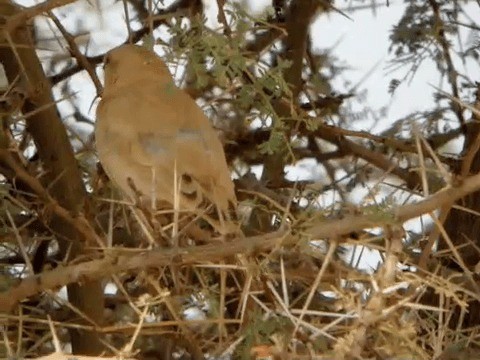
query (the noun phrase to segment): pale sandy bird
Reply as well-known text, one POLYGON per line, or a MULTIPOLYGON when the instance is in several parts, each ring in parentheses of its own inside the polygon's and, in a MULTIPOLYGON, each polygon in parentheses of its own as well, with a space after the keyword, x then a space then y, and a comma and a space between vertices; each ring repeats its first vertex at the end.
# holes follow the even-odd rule
POLYGON ((105 58, 105 84, 102 99, 98 106, 95 128, 96 146, 99 159, 111 181, 119 188, 129 200, 135 202, 139 200, 148 206, 161 202, 169 204, 172 209, 176 198, 181 210, 197 211, 207 203, 213 204, 220 216, 226 218, 236 203, 234 188, 222 145, 209 120, 191 97, 176 86, 166 65, 154 52, 136 45, 124 45, 110 51, 105 58))

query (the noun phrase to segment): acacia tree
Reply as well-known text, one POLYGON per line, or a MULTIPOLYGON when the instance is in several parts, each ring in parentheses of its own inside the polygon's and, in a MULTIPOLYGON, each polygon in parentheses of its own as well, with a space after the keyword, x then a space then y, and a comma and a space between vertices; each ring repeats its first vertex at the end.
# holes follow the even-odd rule
POLYGON ((3 33, 0 57, 8 82, 3 91, 0 171, 3 175, 1 307, 4 335, 2 354, 37 356, 57 350, 54 339, 71 346, 74 354, 110 354, 122 351, 143 358, 193 357, 290 358, 313 355, 328 358, 448 358, 455 351, 474 358, 480 290, 475 277, 480 259, 477 242, 480 129, 478 125, 480 90, 475 78, 456 67, 458 60, 478 59, 478 24, 464 22, 466 1, 406 1, 405 13, 390 35, 393 62, 407 69, 405 79, 391 79, 392 92, 421 70, 424 59, 433 60, 448 87, 435 93, 436 101, 430 112, 414 114, 405 119, 380 119, 393 125, 379 135, 350 129, 355 117, 348 109, 358 94, 338 94, 332 83, 342 69, 329 53, 315 53, 309 34, 313 20, 339 10, 340 2, 314 0, 273 1, 262 14, 253 14, 246 5, 218 0, 211 11, 200 1, 149 2, 130 1, 95 4, 52 0, 26 9, 2 0, 3 33), (227 157, 234 172, 244 235, 225 243, 195 242, 186 234, 171 247, 169 224, 162 231, 134 206, 119 202, 96 160, 90 135, 94 121, 91 102, 103 90, 98 76, 104 52, 121 41, 154 47, 169 65, 179 84, 196 100, 222 134, 227 157), (102 47, 84 38, 94 30, 84 21, 89 15, 113 33, 121 30, 125 37, 102 47), (322 174, 309 180, 289 181, 285 167, 309 159, 314 173, 322 174), (368 273, 356 263, 368 249, 382 255, 378 266, 368 273), (447 155, 440 148, 457 137, 465 140, 461 153, 447 155), (456 50, 455 37, 464 26, 471 29, 473 41, 456 50), (405 221, 419 218, 420 232, 407 231, 405 221), (368 188, 368 195, 353 203, 350 194, 368 188), (89 89, 86 96, 76 96, 80 86, 89 89), (68 301, 57 290, 67 285, 68 301), (251 172, 260 166, 263 172, 257 177, 251 172), (112 21, 118 15, 124 22, 112 21))

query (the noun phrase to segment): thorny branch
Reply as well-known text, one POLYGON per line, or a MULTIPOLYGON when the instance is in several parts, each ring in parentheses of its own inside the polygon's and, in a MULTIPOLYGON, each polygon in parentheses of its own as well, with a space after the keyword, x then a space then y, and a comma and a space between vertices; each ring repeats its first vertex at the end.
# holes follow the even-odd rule
MULTIPOLYGON (((437 32, 437 36, 436 38, 440 44, 447 67, 447 77, 449 81, 450 85, 452 89, 452 96, 458 99, 460 98, 457 81, 458 74, 454 66, 451 54, 450 47, 449 43, 446 37, 445 30, 445 26, 440 14, 440 8, 436 0, 429 0, 429 3, 433 10, 435 22, 435 28, 437 32)), ((467 133, 466 122, 464 117, 462 108, 456 104, 452 102, 452 108, 457 118, 465 135, 467 133)))
POLYGON ((383 227, 392 225, 397 226, 408 220, 434 211, 443 205, 459 199, 480 189, 480 173, 465 179, 458 187, 446 188, 420 202, 397 207, 389 211, 381 217, 373 215, 353 215, 337 220, 323 220, 318 223, 307 227, 302 231, 301 236, 291 234, 289 230, 282 230, 265 235, 245 238, 239 238, 227 243, 203 245, 189 248, 142 250, 137 253, 130 252, 125 253, 120 249, 107 249, 103 259, 90 261, 76 265, 67 266, 23 279, 19 284, 13 287, 6 293, 0 295, 0 311, 8 311, 18 302, 39 292, 79 281, 91 280, 106 277, 119 272, 150 267, 167 266, 173 264, 177 266, 189 264, 221 260, 239 254, 248 254, 252 255, 270 250, 280 246, 286 246, 295 244, 305 238, 310 240, 315 239, 338 239, 343 235, 368 228, 383 227))

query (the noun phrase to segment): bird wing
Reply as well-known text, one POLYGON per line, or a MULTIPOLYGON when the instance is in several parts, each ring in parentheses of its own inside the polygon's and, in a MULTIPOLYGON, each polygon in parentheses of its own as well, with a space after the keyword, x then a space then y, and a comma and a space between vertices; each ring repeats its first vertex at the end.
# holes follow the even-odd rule
POLYGON ((233 185, 221 142, 207 117, 194 101, 188 95, 178 88, 166 89, 159 85, 142 100, 156 104, 158 111, 149 122, 158 122, 158 126, 147 127, 144 132, 139 132, 138 150, 151 165, 165 162, 163 155, 165 151, 169 151, 170 156, 165 168, 177 169, 177 179, 184 177, 182 187, 188 192, 194 192, 195 184, 199 186, 198 190, 212 202, 218 205, 221 209, 226 211, 231 203, 236 203, 233 185), (187 180, 192 179, 191 183, 187 180), (191 189, 186 188, 190 185, 191 189))
MULTIPOLYGON (((230 204, 236 201, 233 187, 222 146, 207 117, 190 97, 178 88, 168 88, 160 83, 153 86, 134 87, 139 91, 130 91, 129 89, 103 100, 97 111, 100 121, 97 128, 102 129, 102 118, 111 119, 108 129, 109 135, 107 140, 110 153, 111 162, 131 163, 131 169, 114 169, 115 175, 124 178, 129 174, 137 188, 143 193, 152 188, 152 169, 156 171, 155 178, 157 196, 172 203, 174 193, 173 178, 182 179, 182 191, 197 206, 200 201, 199 195, 205 196, 226 212, 230 204), (118 174, 119 170, 127 173, 118 174)), ((101 146, 97 145, 101 162, 101 146)), ((105 169, 109 175, 111 171, 105 169)), ((127 180, 123 180, 124 186, 127 180)))

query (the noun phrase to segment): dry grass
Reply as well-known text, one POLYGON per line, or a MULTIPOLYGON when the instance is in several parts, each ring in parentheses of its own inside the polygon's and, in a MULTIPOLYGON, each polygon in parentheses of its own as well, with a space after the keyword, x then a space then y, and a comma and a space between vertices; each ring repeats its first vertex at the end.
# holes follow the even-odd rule
MULTIPOLYGON (((188 222, 181 216, 173 216, 177 223, 161 223, 137 209, 115 202, 98 201, 97 222, 105 221, 105 246, 92 248, 91 256, 102 261, 121 253, 118 270, 129 259, 179 246, 178 251, 168 262, 153 266, 151 260, 117 272, 104 269, 104 284, 117 290, 107 296, 107 320, 105 324, 96 324, 95 319, 87 319, 58 294, 58 288, 44 289, 16 308, 15 313, 2 315, 5 356, 12 357, 18 355, 33 357, 38 354, 53 353, 40 359, 68 358, 68 329, 77 328, 96 332, 105 344, 105 358, 113 355, 126 358, 169 358, 174 353, 183 358, 201 359, 204 355, 214 359, 239 358, 270 359, 346 359, 361 358, 423 359, 442 358, 452 346, 459 351, 476 343, 477 329, 462 328, 460 320, 468 316, 468 303, 479 298, 469 277, 461 273, 446 273, 439 262, 431 262, 429 270, 415 268, 417 243, 405 243, 405 234, 401 226, 380 219, 378 228, 341 237, 321 238, 312 237, 304 224, 318 224, 318 213, 297 223, 291 213, 284 213, 282 229, 272 238, 262 236, 268 245, 265 249, 256 245, 235 254, 224 250, 245 240, 208 239, 207 244, 196 244, 184 229, 188 222), (357 265, 370 251, 381 254, 383 260, 374 268, 360 269, 357 265), (181 255, 204 247, 217 248, 218 252, 213 258, 181 255), (434 293, 438 295, 435 305, 429 302, 434 293), (347 255, 350 251, 357 254, 355 261, 347 255)), ((34 240, 16 238, 21 255, 27 253, 26 245, 34 240)), ((58 275, 69 270, 69 265, 55 269, 58 275)), ((22 230, 11 226, 13 234, 19 234, 22 230)), ((89 265, 94 260, 86 258, 84 264, 89 265)))
MULTIPOLYGON (((356 183, 365 182, 370 195, 359 205, 324 206, 314 202, 302 207, 297 200, 318 199, 325 194, 312 183, 275 191, 262 185, 242 191, 244 205, 262 203, 277 221, 273 232, 254 236, 239 235, 223 238, 211 233, 201 214, 189 217, 180 212, 157 214, 114 200, 96 173, 87 177, 92 188, 86 213, 74 213, 61 206, 51 190, 59 183, 42 184, 47 167, 23 156, 32 138, 19 130, 4 133, 22 135, 6 139, 0 150, 2 208, 0 292, 1 358, 69 359, 72 331, 95 333, 104 344, 104 353, 98 357, 75 356, 75 359, 283 359, 480 359, 478 327, 479 307, 478 265, 472 270, 443 224, 455 202, 480 190, 480 174, 470 176, 480 145, 478 132, 464 155, 457 178, 446 166, 446 162, 413 126, 413 142, 396 136, 386 137, 346 129, 330 124, 321 110, 313 116, 283 93, 272 112, 289 116, 300 114, 299 122, 281 136, 304 136, 330 142, 340 150, 323 158, 319 147, 304 157, 318 157, 332 180, 331 188, 338 191, 335 172, 347 170, 356 183), (105 287, 105 322, 90 318, 66 299, 64 285, 77 284, 84 287, 92 280, 102 280, 105 287), (59 245, 72 239, 57 241, 50 226, 53 217, 72 229, 86 251, 65 250, 82 254, 69 262, 60 257, 59 245), (423 198, 416 203, 409 197, 419 194, 403 189, 408 204, 400 205, 390 187, 382 205, 374 203, 392 174, 412 189, 421 184, 423 198), (404 231, 406 220, 431 218, 432 228, 422 227, 417 238, 404 231), (35 256, 41 243, 48 242, 51 252, 46 261, 35 256), (365 168, 357 178, 353 173, 358 166, 343 166, 353 158, 365 168), (448 247, 439 252, 434 251, 441 235, 448 247), (305 127, 304 123, 315 123, 315 130, 305 127), (371 254, 380 256, 373 264, 371 254)), ((101 57, 86 58, 58 19, 53 18, 78 65, 61 75, 50 78, 56 83, 85 68, 100 92, 101 87, 92 64, 101 62, 101 57)), ((19 11, 8 19, 5 32, 7 42, 13 43, 12 35, 33 18, 73 1, 53 0, 19 11)), ((300 25, 293 16, 285 28, 270 24, 284 36, 291 36, 300 25)), ((279 83, 298 83, 297 93, 304 90, 301 70, 293 80, 289 69, 279 83)), ((23 47, 12 46, 23 77, 32 66, 24 66, 18 54, 23 47)), ((304 48, 299 48, 297 57, 290 59, 298 70, 304 66, 304 48)), ((459 101, 454 91, 454 102, 470 110, 478 119, 478 108, 459 101)), ((14 109, 11 114, 12 129, 25 119, 14 109)), ((240 118, 257 117, 260 110, 251 105, 251 113, 240 111, 240 118)), ((253 78, 230 89, 228 98, 236 96, 234 88, 249 85, 253 78)), ((32 112, 43 114, 42 109, 51 108, 51 100, 32 112)), ((307 30, 303 37, 291 43, 307 43, 307 30)), ((244 149, 238 147, 236 155, 243 156, 244 149)), ((474 209, 462 209, 476 216, 474 209)), ((266 99, 269 112, 272 100, 266 99)))

